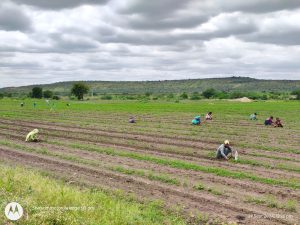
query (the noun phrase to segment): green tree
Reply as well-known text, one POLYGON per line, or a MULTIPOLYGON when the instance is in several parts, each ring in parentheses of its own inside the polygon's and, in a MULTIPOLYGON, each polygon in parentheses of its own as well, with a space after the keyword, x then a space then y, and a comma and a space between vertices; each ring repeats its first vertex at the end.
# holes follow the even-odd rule
POLYGON ((41 87, 34 87, 33 89, 32 87, 31 97, 34 98, 42 98, 43 96, 43 92, 41 87))
POLYGON ((45 98, 52 98, 53 96, 53 92, 49 90, 47 90, 43 92, 44 99, 45 98))
POLYGON ((212 88, 210 88, 202 92, 202 95, 206 98, 210 98, 217 94, 216 90, 212 88))
POLYGON ((71 90, 71 94, 75 95, 78 99, 79 100, 83 100, 84 93, 85 94, 87 94, 89 90, 89 86, 88 86, 85 84, 81 82, 77 82, 79 83, 74 83, 73 86, 71 90))

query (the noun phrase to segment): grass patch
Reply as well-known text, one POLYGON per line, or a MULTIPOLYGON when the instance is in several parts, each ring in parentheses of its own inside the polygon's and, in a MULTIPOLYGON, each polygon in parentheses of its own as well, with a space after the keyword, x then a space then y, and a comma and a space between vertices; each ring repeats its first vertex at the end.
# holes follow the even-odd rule
MULTIPOLYGON (((12 168, 6 165, 0 164, 0 202, 4 207, 8 202, 15 201, 21 204, 24 209, 25 215, 16 224, 28 225, 39 224, 51 225, 88 224, 100 225, 105 224, 164 224, 186 224, 182 218, 164 210, 161 205, 155 202, 143 204, 134 201, 120 194, 116 195, 110 194, 95 188, 77 188, 73 186, 67 185, 60 181, 42 176, 40 173, 22 168, 12 168), (42 207, 52 207, 47 209, 42 207)), ((0 219, 2 222, 7 221, 4 213, 0 213, 0 219)))
POLYGON ((203 184, 199 183, 195 185, 194 188, 195 189, 201 191, 201 190, 205 190, 205 188, 203 184))
POLYGON ((268 207, 271 208, 276 208, 281 209, 292 212, 296 212, 297 210, 297 201, 295 200, 290 199, 284 202, 285 201, 281 201, 277 200, 275 196, 271 195, 268 195, 261 198, 248 196, 245 198, 244 202, 254 203, 259 205, 263 205, 268 207))

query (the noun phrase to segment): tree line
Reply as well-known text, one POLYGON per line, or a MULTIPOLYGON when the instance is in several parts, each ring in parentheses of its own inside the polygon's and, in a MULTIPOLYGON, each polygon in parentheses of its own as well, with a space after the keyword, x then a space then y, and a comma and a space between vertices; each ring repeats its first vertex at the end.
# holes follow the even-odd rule
MULTIPOLYGON (((219 91, 213 88, 209 88, 201 92, 195 92, 189 93, 185 92, 179 93, 156 93, 146 92, 143 94, 130 94, 126 93, 120 94, 101 94, 100 99, 107 100, 115 99, 132 100, 156 100, 160 99, 171 100, 184 100, 188 99, 190 100, 211 99, 233 99, 245 97, 255 100, 282 99, 295 99, 300 100, 300 89, 290 92, 261 92, 255 91, 257 92, 225 91, 219 91)), ((42 87, 33 87, 31 91, 28 95, 28 97, 35 98, 39 98, 54 99, 59 100, 60 96, 56 93, 55 95, 52 90, 47 90, 43 91, 42 87)), ((89 93, 90 87, 86 84, 82 82, 77 82, 73 84, 70 92, 70 96, 75 96, 79 100, 83 100, 85 95, 89 93)), ((11 97, 0 92, 0 98, 5 97, 11 97)), ((98 94, 92 91, 91 96, 97 96, 98 94)))

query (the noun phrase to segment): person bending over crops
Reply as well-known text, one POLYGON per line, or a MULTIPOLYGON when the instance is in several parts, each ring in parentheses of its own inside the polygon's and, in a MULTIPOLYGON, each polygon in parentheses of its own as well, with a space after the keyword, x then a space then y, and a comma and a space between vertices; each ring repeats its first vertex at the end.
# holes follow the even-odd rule
POLYGON ((273 123, 273 116, 270 116, 270 117, 266 119, 264 124, 267 126, 269 125, 273 125, 274 121, 273 123))
POLYGON ((200 116, 196 116, 192 121, 192 125, 200 125, 201 124, 201 120, 200 116))
POLYGON ((27 134, 26 139, 25 141, 28 142, 37 142, 38 140, 37 135, 39 131, 38 129, 35 129, 33 130, 27 134))
POLYGON ((129 119, 129 123, 136 123, 135 118, 134 117, 130 117, 129 119))
POLYGON ((210 112, 206 114, 206 120, 212 120, 212 112, 210 112))
POLYGON ((280 119, 278 118, 276 118, 276 121, 274 123, 274 127, 283 127, 283 126, 280 119))
POLYGON ((232 150, 230 146, 230 144, 228 140, 225 140, 223 144, 219 146, 218 150, 217 148, 216 157, 218 159, 223 159, 223 157, 226 161, 227 160, 231 157, 233 156, 232 150))
POLYGON ((256 118, 257 114, 258 113, 254 113, 250 115, 250 120, 257 120, 257 116, 256 118))

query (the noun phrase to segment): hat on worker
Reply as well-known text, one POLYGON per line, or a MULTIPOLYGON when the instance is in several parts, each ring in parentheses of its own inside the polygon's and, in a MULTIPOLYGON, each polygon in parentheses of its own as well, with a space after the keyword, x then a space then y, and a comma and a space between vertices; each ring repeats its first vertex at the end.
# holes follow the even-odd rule
POLYGON ((225 140, 224 143, 225 145, 229 145, 229 140, 225 140))

